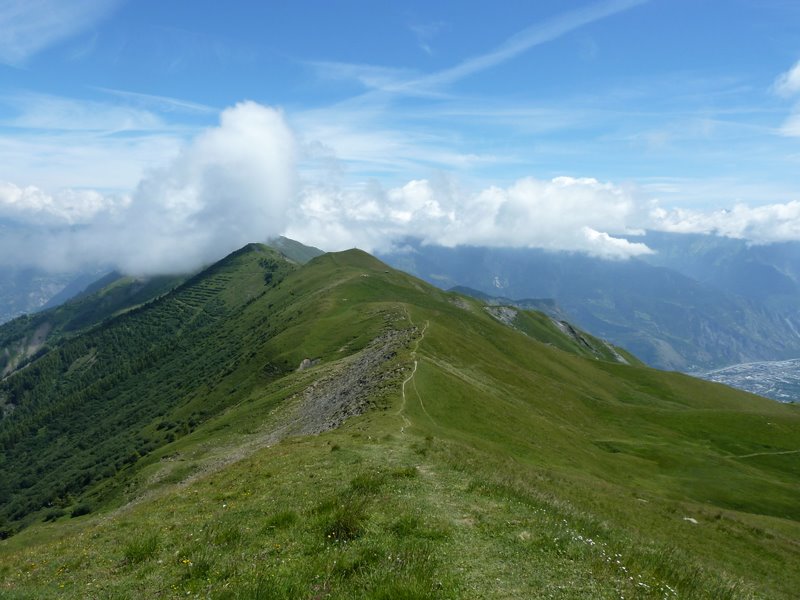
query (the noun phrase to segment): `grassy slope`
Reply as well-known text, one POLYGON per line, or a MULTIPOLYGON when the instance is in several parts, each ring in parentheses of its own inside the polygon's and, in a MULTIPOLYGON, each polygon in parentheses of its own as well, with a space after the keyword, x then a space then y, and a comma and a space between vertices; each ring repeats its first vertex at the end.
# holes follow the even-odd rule
POLYGON ((800 586, 800 574, 788 567, 800 561, 800 477, 797 454, 776 454, 799 449, 800 415, 797 409, 679 375, 585 359, 539 342, 492 319, 477 301, 459 301, 355 251, 318 258, 234 316, 230 331, 241 333, 268 309, 287 326, 259 349, 259 365, 266 357, 295 364, 305 356, 322 358, 320 366, 272 381, 256 375, 245 360, 220 384, 239 391, 227 411, 144 458, 126 472, 127 490, 102 514, 31 527, 0 545, 0 590, 10 597, 184 597, 188 592, 218 598, 621 597, 739 597, 790 598, 800 586), (339 357, 358 350, 385 328, 416 328, 415 340, 386 366, 395 383, 371 411, 330 433, 273 443, 270 435, 299 390, 338 367, 339 357))

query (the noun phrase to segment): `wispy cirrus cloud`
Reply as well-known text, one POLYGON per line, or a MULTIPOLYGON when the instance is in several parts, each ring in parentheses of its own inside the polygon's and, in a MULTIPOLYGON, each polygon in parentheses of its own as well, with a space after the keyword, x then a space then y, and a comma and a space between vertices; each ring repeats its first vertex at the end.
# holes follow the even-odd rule
POLYGON ((800 59, 792 68, 778 76, 774 84, 774 88, 777 93, 782 96, 791 96, 800 93, 800 59))
POLYGON ((318 65, 328 65, 327 75, 357 80, 371 89, 403 95, 421 96, 442 94, 445 87, 467 77, 499 65, 514 58, 536 46, 552 41, 582 27, 646 3, 651 0, 606 0, 557 15, 541 23, 537 23, 515 34, 496 47, 484 53, 467 59, 449 68, 419 76, 410 76, 401 70, 371 65, 336 63, 311 63, 318 65))
POLYGON ((145 93, 101 87, 93 87, 93 89, 98 91, 134 104, 151 107, 159 111, 168 113, 175 112, 202 114, 215 114, 219 112, 217 108, 207 105, 183 99, 145 93))
MULTIPOLYGON (((598 21, 645 4, 650 0, 604 0, 561 13, 525 28, 483 53, 466 59, 448 68, 428 73, 399 67, 325 61, 307 63, 319 78, 358 83, 362 91, 333 105, 317 109, 299 111, 291 116, 304 136, 318 141, 357 173, 371 176, 413 168, 462 170, 470 167, 502 163, 512 168, 523 160, 517 144, 521 144, 530 159, 531 140, 523 141, 522 136, 557 134, 567 130, 593 126, 607 115, 579 100, 571 106, 505 99, 464 97, 455 88, 456 82, 510 61, 531 49, 598 21), (483 142, 506 130, 512 135, 510 142, 500 146, 483 142)), ((436 34, 444 25, 437 23, 411 28, 420 41, 436 34)), ((535 147, 541 146, 545 140, 536 140, 535 147)), ((629 115, 620 111, 619 118, 629 115)))
POLYGON ((21 93, 0 98, 0 104, 5 104, 18 114, 2 120, 3 125, 18 128, 52 130, 78 130, 111 133, 123 131, 149 131, 166 129, 167 125, 156 113, 136 107, 35 93, 21 93))
POLYGON ((155 164, 162 164, 176 153, 192 130, 168 120, 161 113, 124 103, 87 100, 33 93, 15 93, 0 97, 0 176, 0 180, 12 180, 23 186, 35 185, 49 189, 72 188, 92 188, 118 190, 130 189, 142 175, 143 171, 155 164))
POLYGON ((493 50, 465 60, 450 68, 432 74, 417 80, 408 82, 409 88, 424 87, 437 87, 453 83, 459 80, 495 66, 512 59, 534 47, 551 41, 587 25, 646 3, 650 0, 609 0, 566 12, 541 23, 535 24, 515 34, 493 50))
POLYGON ((349 63, 333 61, 309 61, 305 64, 313 69, 319 78, 332 80, 355 81, 368 90, 376 90, 384 92, 393 92, 400 91, 405 82, 419 75, 411 69, 362 64, 349 63))
POLYGON ((430 43, 446 26, 445 22, 440 21, 428 23, 411 25, 409 28, 416 38, 419 48, 429 55, 435 54, 430 43))
MULTIPOLYGON (((787 71, 779 75, 772 87, 779 96, 789 98, 800 95, 800 61, 798 61, 787 71)), ((800 102, 797 102, 793 107, 791 112, 779 129, 779 134, 789 137, 800 137, 800 102)))
POLYGON ((90 28, 108 15, 120 4, 122 0, 1 0, 0 5, 0 63, 12 66, 22 66, 28 58, 45 49, 90 28))

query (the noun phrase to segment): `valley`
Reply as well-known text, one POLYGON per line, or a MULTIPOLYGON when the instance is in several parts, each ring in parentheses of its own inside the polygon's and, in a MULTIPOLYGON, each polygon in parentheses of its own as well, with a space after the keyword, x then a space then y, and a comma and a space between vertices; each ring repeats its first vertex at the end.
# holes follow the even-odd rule
POLYGON ((758 362, 741 364, 698 374, 699 377, 741 389, 782 402, 800 402, 800 360, 795 360, 758 362))

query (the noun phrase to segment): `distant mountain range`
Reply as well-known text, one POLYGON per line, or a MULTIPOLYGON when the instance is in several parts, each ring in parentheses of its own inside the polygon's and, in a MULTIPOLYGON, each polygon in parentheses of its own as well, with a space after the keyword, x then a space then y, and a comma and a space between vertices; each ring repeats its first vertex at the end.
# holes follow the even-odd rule
POLYGON ((576 253, 554 252, 536 249, 431 246, 407 239, 400 251, 380 255, 384 261, 444 288, 463 286, 491 295, 513 299, 550 298, 572 322, 627 349, 649 364, 664 369, 699 371, 746 362, 800 358, 800 243, 752 246, 743 241, 707 235, 691 235, 650 232, 643 236, 631 237, 631 241, 643 242, 656 251, 651 255, 623 261, 606 260, 576 253))
POLYGON ((99 268, 88 269, 81 271, 65 273, 51 273, 40 269, 30 268, 0 267, 0 324, 23 314, 27 314, 58 305, 79 293, 106 272, 99 268))

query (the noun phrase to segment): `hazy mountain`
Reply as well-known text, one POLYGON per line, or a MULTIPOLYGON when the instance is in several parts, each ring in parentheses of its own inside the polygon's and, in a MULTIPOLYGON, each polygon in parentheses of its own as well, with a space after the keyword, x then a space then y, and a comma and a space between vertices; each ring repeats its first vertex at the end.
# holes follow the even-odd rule
POLYGON ((446 293, 358 251, 322 255, 301 266, 267 247, 253 243, 165 293, 70 335, 63 335, 0 383, 0 507, 8 540, 0 542, 0 590, 14 597, 146 597, 200 595, 214 598, 293 597, 364 598, 556 597, 793 597, 800 584, 800 574, 785 566, 800 561, 800 484, 795 455, 800 426, 798 409, 684 375, 645 368, 631 355, 551 316, 446 293))
POLYGON ((34 312, 60 304, 78 293, 102 275, 103 270, 98 268, 75 273, 52 273, 31 268, 20 269, 9 267, 0 267, 0 325, 20 315, 34 312))
POLYGON ((674 234, 649 234, 643 239, 658 252, 645 258, 622 261, 604 260, 581 254, 529 249, 424 246, 409 240, 402 251, 381 256, 387 262, 445 288, 463 285, 491 295, 512 298, 551 297, 573 322, 596 334, 628 349, 654 367, 689 371, 753 361, 786 359, 800 356, 800 304, 797 300, 797 263, 793 260, 800 245, 787 244, 771 247, 749 247, 743 242, 708 236, 685 236, 674 234))

